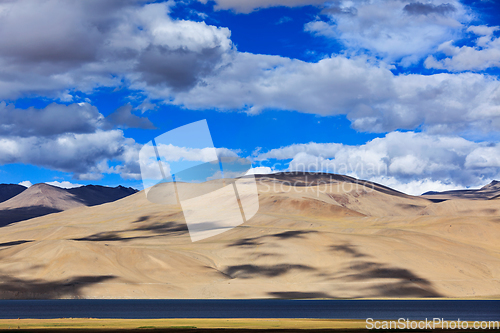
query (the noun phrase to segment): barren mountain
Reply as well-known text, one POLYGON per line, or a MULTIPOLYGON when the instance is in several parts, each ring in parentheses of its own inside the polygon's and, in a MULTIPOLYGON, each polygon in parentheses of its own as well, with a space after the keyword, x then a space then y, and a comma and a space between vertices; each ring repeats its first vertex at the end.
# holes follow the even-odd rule
POLYGON ((0 203, 10 199, 11 198, 19 194, 25 190, 28 189, 24 186, 15 184, 0 184, 0 203))
POLYGON ((67 191, 71 194, 79 198, 79 200, 87 206, 93 206, 101 204, 118 200, 135 193, 139 191, 134 189, 121 186, 115 187, 110 187, 95 185, 89 185, 68 189, 67 191))
POLYGON ((440 192, 425 192, 422 196, 429 199, 439 201, 437 200, 458 199, 485 200, 494 198, 500 196, 500 181, 495 180, 489 184, 479 189, 457 190, 448 191, 440 192))
POLYGON ((136 190, 119 186, 115 188, 89 185, 71 189, 64 189, 43 183, 39 183, 32 186, 19 194, 4 202, 0 203, 0 227, 11 223, 62 211, 81 206, 91 206, 113 201, 137 192, 136 190))
MULTIPOLYGON (((192 243, 180 206, 155 204, 148 201, 143 191, 117 201, 92 207, 81 207, 1 227, 0 240, 0 298, 271 298, 470 297, 498 298, 500 294, 500 232, 497 200, 483 200, 480 215, 474 210, 468 215, 463 214, 464 207, 472 207, 480 201, 464 199, 435 203, 422 197, 412 197, 379 185, 342 176, 308 173, 292 175, 278 174, 257 177, 260 206, 258 214, 242 225, 213 237, 192 243)), ((222 202, 230 198, 221 197, 222 202)))

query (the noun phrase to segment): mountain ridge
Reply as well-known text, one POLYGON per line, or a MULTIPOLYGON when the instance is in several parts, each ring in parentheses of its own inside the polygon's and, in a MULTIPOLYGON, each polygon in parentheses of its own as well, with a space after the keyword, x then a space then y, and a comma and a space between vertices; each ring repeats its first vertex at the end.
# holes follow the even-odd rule
POLYGON ((17 195, 5 201, 0 203, 0 227, 8 224, 25 220, 82 206, 93 206, 118 200, 139 191, 121 186, 115 188, 97 185, 88 185, 76 188, 66 189, 43 183, 38 183, 21 192, 17 195))
POLYGON ((487 200, 500 197, 500 181, 494 180, 486 185, 478 189, 473 189, 453 190, 438 192, 440 191, 431 191, 423 193, 421 196, 431 199, 433 198, 438 199, 452 199, 450 198, 460 199, 458 198, 477 200, 487 200))
POLYGON ((0 184, 0 203, 6 201, 19 194, 28 188, 26 187, 21 185, 15 184, 0 184))

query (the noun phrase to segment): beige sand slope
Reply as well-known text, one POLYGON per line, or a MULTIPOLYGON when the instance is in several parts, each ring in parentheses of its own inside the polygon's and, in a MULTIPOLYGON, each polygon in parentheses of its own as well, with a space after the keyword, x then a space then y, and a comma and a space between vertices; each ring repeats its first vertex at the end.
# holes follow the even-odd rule
POLYGON ((89 185, 71 189, 64 189, 43 183, 39 183, 32 186, 0 204, 0 227, 4 226, 11 223, 62 211, 77 207, 86 206, 91 206, 113 201, 120 199, 136 192, 136 190, 130 188, 118 187, 113 188, 109 187, 89 185))
POLYGON ((20 222, 1 228, 0 239, 0 298, 315 298, 416 297, 500 297, 500 217, 497 211, 499 200, 481 200, 483 215, 462 215, 460 210, 467 205, 474 207, 479 201, 463 199, 453 207, 453 199, 438 204, 420 197, 412 197, 375 184, 358 181, 348 177, 311 174, 281 175, 258 177, 260 209, 256 216, 242 225, 217 236, 191 243, 180 207, 154 204, 148 201, 143 191, 115 202, 92 207, 79 207, 59 213, 20 222), (435 208, 447 203, 446 209, 435 208))

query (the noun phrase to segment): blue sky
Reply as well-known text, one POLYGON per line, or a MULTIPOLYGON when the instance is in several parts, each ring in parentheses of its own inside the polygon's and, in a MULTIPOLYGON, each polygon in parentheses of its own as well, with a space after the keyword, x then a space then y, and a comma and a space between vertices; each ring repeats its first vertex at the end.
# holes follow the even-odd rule
POLYGON ((47 182, 57 185, 90 184, 142 186, 138 158, 140 148, 154 137, 180 126, 206 118, 215 145, 251 159, 256 172, 264 173, 288 170, 304 170, 337 172, 382 183, 412 194, 428 191, 480 186, 500 177, 500 3, 493 1, 434 0, 430 1, 396 0, 331 1, 311 0, 241 0, 145 2, 144 1, 78 1, 16 1, 0 4, 0 183, 47 182))

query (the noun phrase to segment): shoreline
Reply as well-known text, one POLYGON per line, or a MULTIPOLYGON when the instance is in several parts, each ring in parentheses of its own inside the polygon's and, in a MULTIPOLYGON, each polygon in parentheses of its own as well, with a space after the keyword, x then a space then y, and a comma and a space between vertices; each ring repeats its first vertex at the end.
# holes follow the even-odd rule
MULTIPOLYGON (((259 319, 238 319, 234 318, 218 319, 194 319, 189 318, 179 319, 109 319, 87 318, 61 318, 57 319, 0 319, 0 331, 14 330, 29 331, 33 330, 48 331, 77 330, 81 332, 90 331, 104 332, 109 331, 117 332, 132 331, 164 330, 170 332, 214 331, 222 329, 226 332, 246 331, 253 332, 260 330, 283 332, 295 332, 314 331, 321 332, 328 331, 355 332, 378 331, 378 329, 368 329, 366 320, 334 319, 293 319, 281 318, 259 319)), ((393 330, 400 332, 419 331, 421 329, 409 329, 405 328, 393 330)), ((479 331, 471 329, 473 321, 468 321, 469 327, 460 331, 479 331)), ((446 332, 455 330, 436 328, 440 331, 446 332)))
POLYGON ((4 298, 0 298, 0 301, 39 301, 76 300, 118 300, 122 301, 133 300, 138 300, 179 301, 181 300, 190 301, 269 301, 273 300, 280 301, 362 301, 369 301, 373 300, 378 301, 455 301, 490 301, 500 301, 500 295, 492 295, 490 296, 453 297, 410 297, 406 298, 402 297, 365 297, 349 298, 101 298, 93 297, 86 298, 82 297, 72 298, 4 298))
POLYGON ((13 329, 48 329, 55 330, 78 329, 112 329, 126 330, 143 329, 231 329, 245 330, 249 329, 253 330, 258 329, 266 330, 273 329, 283 329, 287 330, 292 329, 307 330, 312 329, 316 330, 333 329, 363 329, 367 326, 364 320, 324 319, 284 319, 280 318, 270 319, 236 319, 232 318, 222 319, 114 319, 83 318, 62 318, 58 319, 0 319, 0 330, 13 329))

